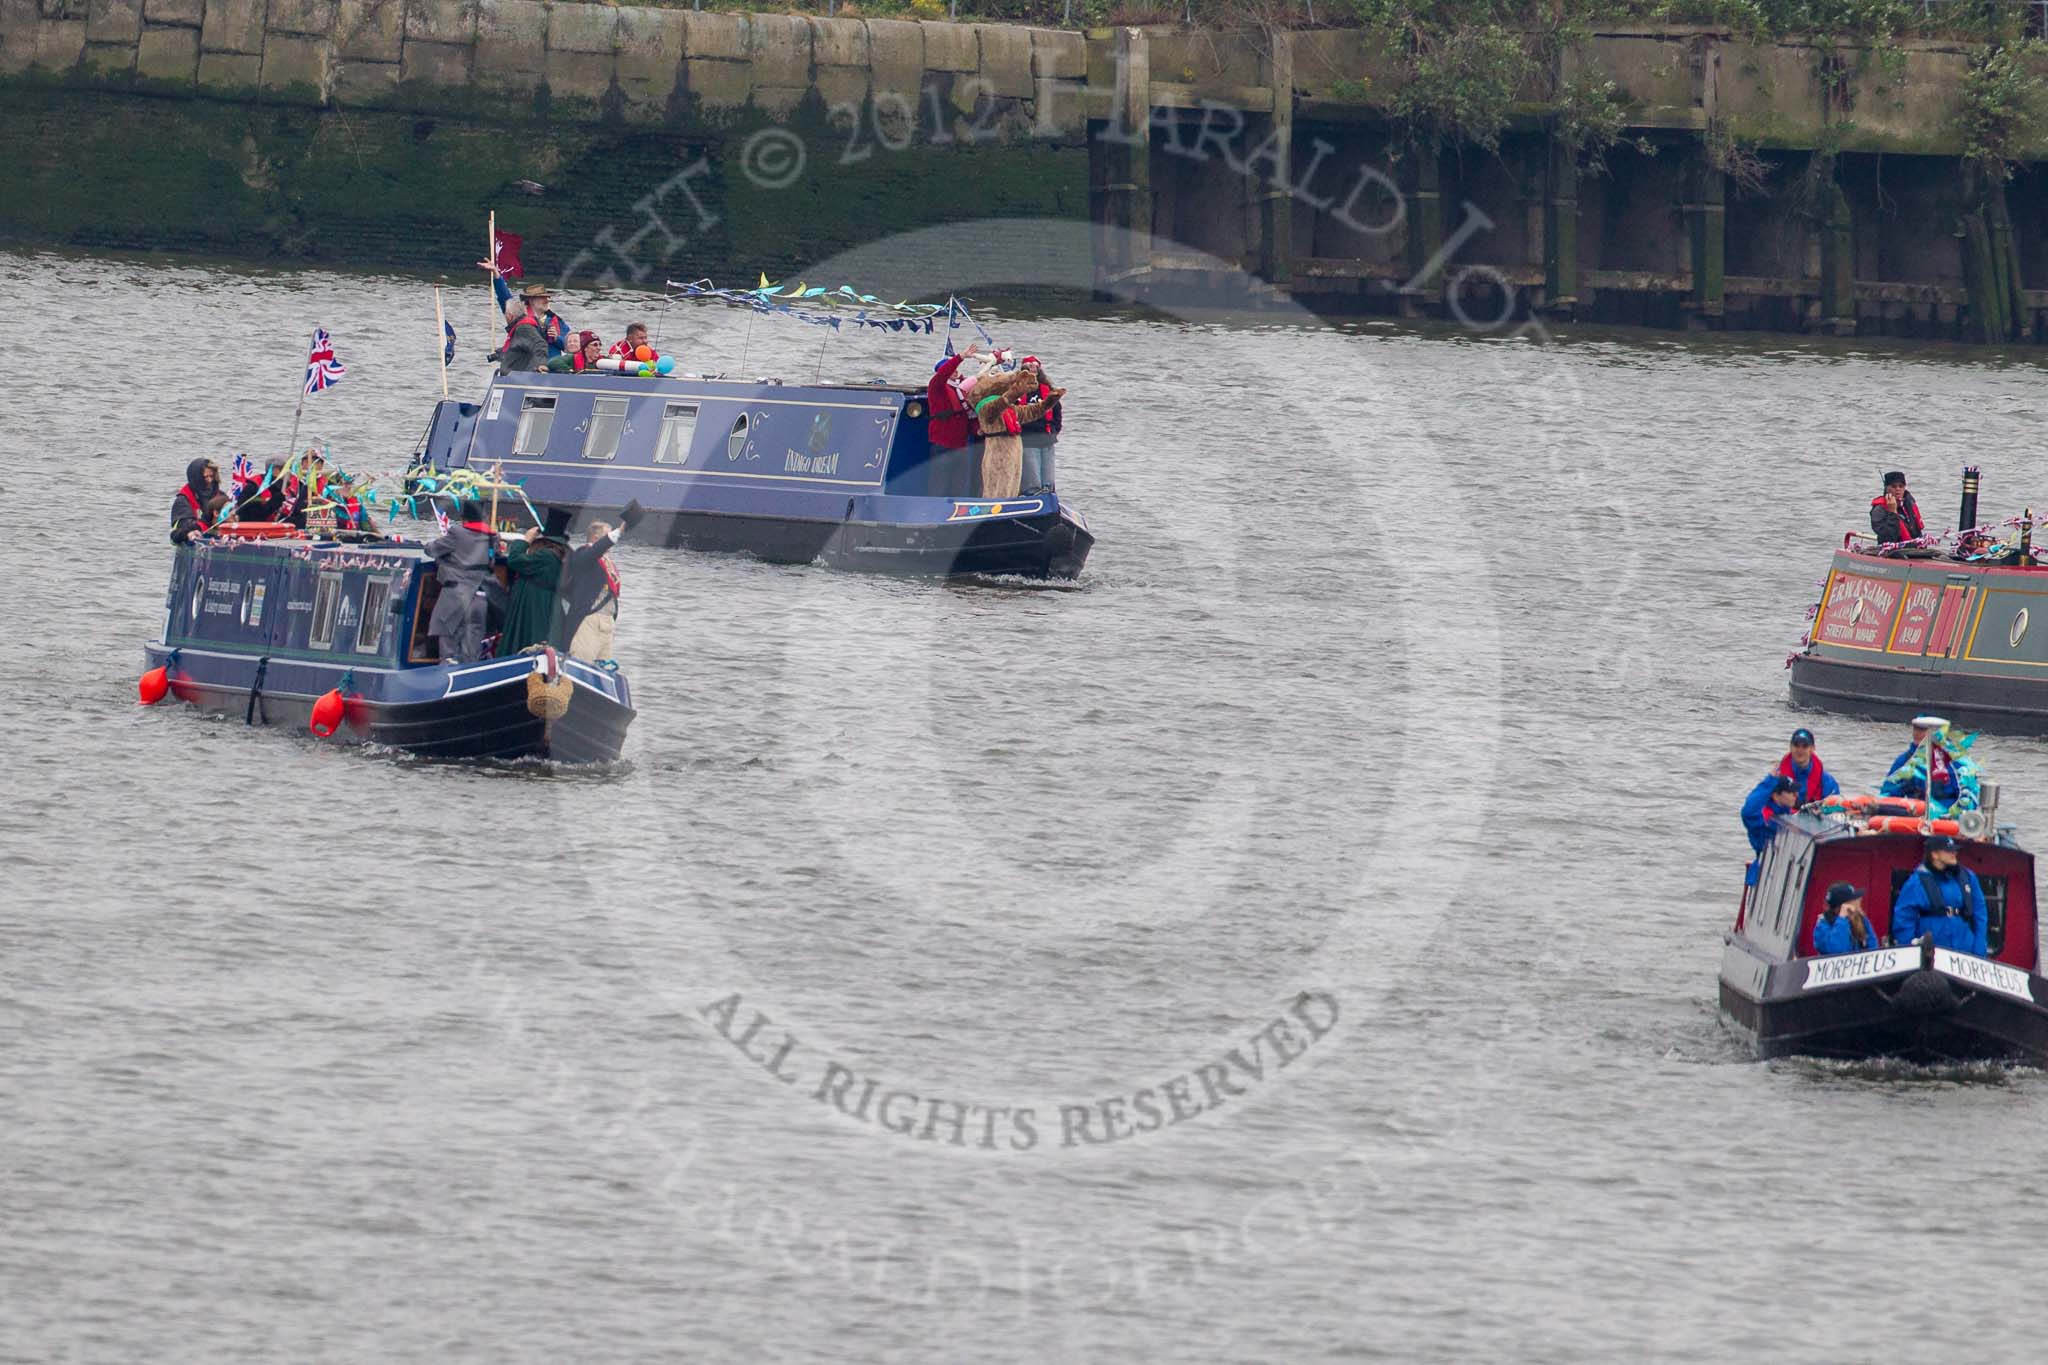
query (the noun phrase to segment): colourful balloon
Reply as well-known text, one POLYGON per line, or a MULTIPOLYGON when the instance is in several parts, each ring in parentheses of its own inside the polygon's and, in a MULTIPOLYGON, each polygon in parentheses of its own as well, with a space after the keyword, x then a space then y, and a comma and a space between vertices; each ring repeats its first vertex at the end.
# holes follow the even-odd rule
POLYGON ((641 345, 635 349, 634 354, 635 359, 644 363, 653 361, 655 353, 649 346, 641 345))
POLYGON ((656 363, 655 368, 657 373, 664 376, 668 375, 674 370, 674 361, 672 357, 662 355, 656 363))
POLYGON ((639 377, 651 377, 655 374, 652 365, 642 364, 637 372, 639 377))

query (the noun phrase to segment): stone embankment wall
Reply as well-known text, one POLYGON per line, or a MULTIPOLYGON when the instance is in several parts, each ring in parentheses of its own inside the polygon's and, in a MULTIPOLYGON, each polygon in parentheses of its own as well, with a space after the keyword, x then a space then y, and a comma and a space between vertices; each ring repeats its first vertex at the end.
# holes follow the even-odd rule
MULTIPOLYGON (((776 275, 912 228, 966 219, 1060 218, 1108 227, 1063 271, 1108 293, 1239 302, 1287 292, 1317 307, 1515 317, 1538 311, 1653 324, 1893 331, 1987 339, 2048 337, 2048 146, 2015 147, 2009 184, 1968 170, 1958 119, 1972 52, 1961 44, 1905 43, 1876 56, 1832 41, 1757 43, 1699 27, 1601 33, 1558 57, 1496 151, 1415 152, 1388 114, 1409 68, 1361 31, 1221 35, 1166 28, 1064 32, 991 25, 729 14, 517 0, 0 0, 0 235, 22 240, 464 270, 479 252, 485 210, 528 238, 530 273, 651 288, 665 277, 776 275), (1547 112, 1568 81, 1611 80, 1627 99, 1630 140, 1592 171, 1561 146, 1547 112)), ((988 231, 988 253, 1045 248, 988 231)))

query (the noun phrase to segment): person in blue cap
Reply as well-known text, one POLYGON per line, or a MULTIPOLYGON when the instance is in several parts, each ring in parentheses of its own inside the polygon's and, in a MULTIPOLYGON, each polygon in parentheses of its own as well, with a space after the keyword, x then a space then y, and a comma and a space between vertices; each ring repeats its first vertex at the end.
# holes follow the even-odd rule
POLYGON ((1922 866, 1902 884, 1892 909, 1892 940, 1901 947, 1930 938, 1937 947, 1988 957, 1988 909, 1976 874, 1960 866, 1957 840, 1944 834, 1928 838, 1922 866))
POLYGON ((1839 784, 1825 769, 1815 750, 1815 736, 1809 728, 1801 727, 1792 733, 1786 754, 1781 760, 1776 770, 1779 775, 1791 778, 1795 783, 1802 803, 1811 803, 1839 793, 1839 784))
POLYGON ((1837 882, 1828 887, 1823 914, 1817 919, 1812 932, 1813 956, 1823 956, 1875 950, 1880 944, 1862 909, 1862 891, 1847 882, 1837 882))
POLYGON ((1777 833, 1777 817, 1799 807, 1798 787, 1793 779, 1774 772, 1763 779, 1752 790, 1741 808, 1741 817, 1753 849, 1753 857, 1745 873, 1746 884, 1756 884, 1762 853, 1777 833))

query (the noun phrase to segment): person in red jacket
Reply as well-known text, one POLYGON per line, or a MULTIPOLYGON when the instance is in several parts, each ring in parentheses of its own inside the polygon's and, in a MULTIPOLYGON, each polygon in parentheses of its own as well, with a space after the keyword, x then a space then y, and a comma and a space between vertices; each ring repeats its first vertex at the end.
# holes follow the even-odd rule
POLYGON ((648 327, 642 322, 633 322, 628 325, 622 340, 616 343, 610 348, 609 355, 626 359, 635 359, 638 347, 648 345, 648 327))
POLYGON ((951 450, 966 447, 973 424, 971 413, 954 388, 952 382, 962 363, 978 353, 978 343, 970 343, 965 351, 945 358, 937 364, 927 389, 929 416, 928 438, 935 449, 951 450))
POLYGON ((1884 493, 1872 500, 1870 518, 1873 530, 1881 544, 1894 544, 1925 536, 1924 522, 1916 502, 1907 487, 1904 473, 1895 471, 1884 474, 1884 493))

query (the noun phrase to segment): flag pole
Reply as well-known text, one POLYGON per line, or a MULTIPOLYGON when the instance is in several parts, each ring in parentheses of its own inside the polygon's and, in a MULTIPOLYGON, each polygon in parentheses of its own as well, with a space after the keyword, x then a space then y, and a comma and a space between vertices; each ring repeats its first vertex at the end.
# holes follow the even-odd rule
POLYGON ((485 333, 486 339, 494 335, 499 335, 504 329, 504 319, 503 310, 497 306, 495 282, 498 277, 498 252, 495 225, 495 209, 489 212, 487 248, 484 260, 488 262, 492 285, 491 291, 493 314, 492 329, 485 333))
POLYGON ((446 354, 446 327, 443 307, 441 286, 436 285, 434 291, 436 327, 436 341, 434 353, 440 375, 441 394, 445 400, 449 395, 446 354))
MULTIPOLYGON (((302 372, 292 434, 287 451, 288 459, 296 455, 296 444, 302 418, 304 398, 306 394, 306 380, 302 372)), ((316 329, 314 336, 309 336, 308 353, 308 363, 310 363, 316 329)))

